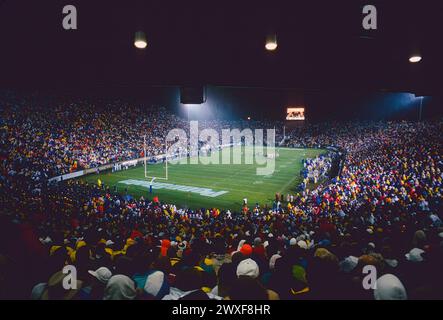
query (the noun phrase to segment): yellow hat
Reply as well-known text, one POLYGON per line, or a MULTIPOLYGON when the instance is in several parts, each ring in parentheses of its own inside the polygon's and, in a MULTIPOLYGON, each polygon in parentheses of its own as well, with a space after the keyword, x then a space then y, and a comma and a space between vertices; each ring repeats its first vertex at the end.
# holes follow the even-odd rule
POLYGON ((82 247, 85 246, 86 246, 86 242, 82 240, 81 240, 77 242, 76 245, 76 250, 77 250, 82 247))
POLYGON ((49 253, 51 257, 57 250, 61 248, 61 246, 54 245, 54 247, 53 245, 50 249, 50 252, 49 253))

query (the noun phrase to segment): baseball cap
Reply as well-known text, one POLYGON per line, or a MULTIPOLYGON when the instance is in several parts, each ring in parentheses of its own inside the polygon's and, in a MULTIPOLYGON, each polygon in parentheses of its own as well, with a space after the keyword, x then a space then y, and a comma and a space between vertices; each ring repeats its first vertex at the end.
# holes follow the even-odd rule
POLYGON ((101 282, 101 283, 106 284, 111 277, 112 277, 112 273, 111 272, 108 268, 105 267, 101 267, 94 271, 92 270, 88 270, 88 273, 95 277, 95 278, 101 282))
POLYGON ((249 258, 242 261, 239 264, 236 271, 237 276, 248 276, 253 278, 257 278, 259 275, 259 268, 256 262, 253 260, 249 258))

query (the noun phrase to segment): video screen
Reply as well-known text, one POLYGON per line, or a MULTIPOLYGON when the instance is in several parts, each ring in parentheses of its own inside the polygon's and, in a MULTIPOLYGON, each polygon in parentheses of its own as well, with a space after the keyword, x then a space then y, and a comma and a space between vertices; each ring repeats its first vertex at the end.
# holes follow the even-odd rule
POLYGON ((299 108, 301 107, 295 108, 294 108, 290 107, 292 108, 287 108, 287 111, 286 120, 292 121, 296 121, 305 120, 305 108, 299 108))

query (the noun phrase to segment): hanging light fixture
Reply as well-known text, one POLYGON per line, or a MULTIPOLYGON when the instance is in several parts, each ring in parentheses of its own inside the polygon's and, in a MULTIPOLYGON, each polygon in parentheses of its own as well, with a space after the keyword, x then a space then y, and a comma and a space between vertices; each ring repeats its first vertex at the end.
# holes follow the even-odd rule
POLYGON ((412 55, 409 59, 410 62, 413 63, 417 63, 421 61, 422 59, 421 55, 417 55, 416 53, 416 55, 412 55))
POLYGON ((146 36, 144 32, 140 31, 139 31, 135 33, 134 44, 135 47, 139 49, 145 49, 147 46, 146 36))
POLYGON ((266 42, 265 46, 266 50, 271 51, 273 51, 277 49, 277 37, 275 33, 269 33, 266 38, 266 42))

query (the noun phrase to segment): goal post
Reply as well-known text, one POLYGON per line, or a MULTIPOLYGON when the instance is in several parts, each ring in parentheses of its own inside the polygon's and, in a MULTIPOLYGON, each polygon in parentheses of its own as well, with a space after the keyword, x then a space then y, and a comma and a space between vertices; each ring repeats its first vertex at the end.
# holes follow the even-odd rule
POLYGON ((151 183, 155 180, 168 180, 168 156, 166 152, 165 156, 165 162, 164 160, 165 166, 165 175, 163 176, 156 176, 151 174, 148 170, 147 150, 146 139, 146 135, 144 135, 143 144, 143 151, 144 153, 143 157, 144 169, 144 173, 145 179, 151 179, 151 183))

